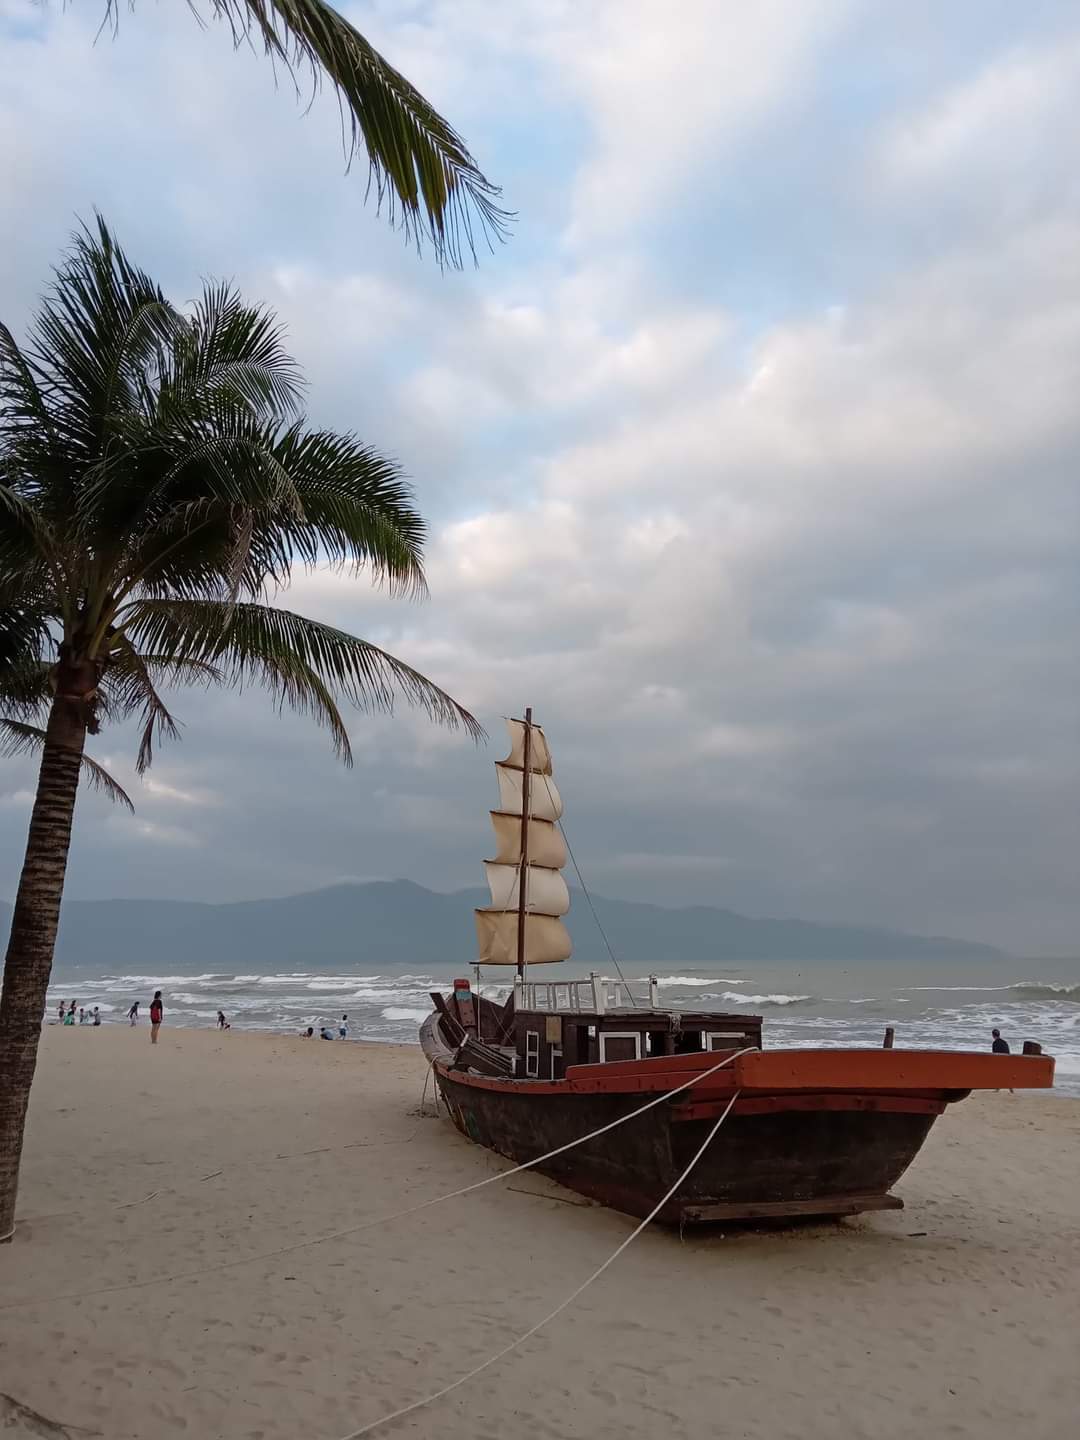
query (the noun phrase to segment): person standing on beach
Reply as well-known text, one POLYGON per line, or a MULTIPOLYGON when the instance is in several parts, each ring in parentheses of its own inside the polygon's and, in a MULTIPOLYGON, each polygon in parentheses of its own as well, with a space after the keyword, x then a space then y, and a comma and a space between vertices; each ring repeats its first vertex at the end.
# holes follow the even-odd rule
POLYGON ((65 1023, 66 1009, 66 1001, 62 1000, 59 1007, 58 1016, 58 1023, 62 1025, 65 1023))
POLYGON ((139 1002, 136 1000, 129 1009, 128 1014, 129 1023, 133 1028, 137 1023, 139 1006, 139 1002))
POLYGON ((99 1009, 96 1005, 93 1009, 92 1018, 92 1022, 93 1026, 98 1027, 102 1024, 99 1009))
MULTIPOLYGON (((1007 1055, 1011 1053, 1009 1044, 1006 1040, 1002 1038, 999 1029, 995 1028, 992 1031, 992 1052, 996 1054, 1003 1054, 1007 1055)), ((1010 1088, 1008 1093, 1015 1094, 1014 1090, 1010 1088)))
POLYGON ((63 1021, 64 1026, 72 1026, 75 1022, 76 1006, 73 1000, 69 1006, 67 1013, 63 1021))
POLYGON ((162 993, 159 989, 154 994, 150 1007, 151 1035, 151 1042, 156 1045, 158 1035, 163 1019, 163 1010, 162 993))
POLYGON ((348 1035, 347 1014, 342 1014, 341 1023, 339 1027, 339 1038, 343 1040, 347 1039, 348 1035))
POLYGON ((217 1027, 219 1030, 223 1030, 227 1028, 227 1024, 225 1014, 220 1008, 217 1013, 217 1027))

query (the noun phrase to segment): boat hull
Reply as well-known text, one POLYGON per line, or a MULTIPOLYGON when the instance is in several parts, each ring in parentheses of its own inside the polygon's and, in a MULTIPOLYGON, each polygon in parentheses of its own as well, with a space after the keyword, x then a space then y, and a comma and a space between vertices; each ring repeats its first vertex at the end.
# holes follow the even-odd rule
MULTIPOLYGON (((804 1108, 766 1112, 734 1108, 684 1182, 655 1217, 671 1225, 737 1220, 847 1214, 900 1205, 888 1192, 914 1159, 943 1104, 928 1098, 916 1109, 804 1108)), ((537 1165, 535 1169, 593 1200, 636 1216, 647 1216, 675 1184, 716 1123, 711 1115, 696 1119, 668 1099, 614 1129, 537 1165)), ((629 1114, 648 1098, 639 1093, 608 1095, 515 1093, 479 1085, 438 1065, 438 1085, 452 1122, 464 1135, 517 1163, 530 1161, 629 1114)))
POLYGON ((916 1156, 939 1114, 975 1089, 1051 1087, 1055 1062, 1048 1055, 999 1056, 966 1052, 837 1049, 705 1051, 569 1066, 563 1079, 546 1080, 483 1074, 468 1066, 468 1047, 448 1044, 438 1012, 422 1025, 420 1037, 449 1117, 462 1134, 518 1164, 537 1162, 534 1168, 587 1197, 636 1216, 650 1215, 670 1225, 849 1214, 902 1205, 890 1192, 916 1156), (711 1140, 709 1134, 721 1115, 725 1120, 711 1140))

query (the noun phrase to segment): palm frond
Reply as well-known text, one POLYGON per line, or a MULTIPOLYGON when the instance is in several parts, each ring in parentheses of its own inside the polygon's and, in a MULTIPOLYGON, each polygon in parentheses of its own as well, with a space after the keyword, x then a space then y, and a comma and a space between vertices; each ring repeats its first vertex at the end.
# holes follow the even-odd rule
POLYGON ((106 670, 105 685, 108 705, 113 716, 140 712, 143 723, 136 763, 136 772, 141 776, 152 764, 155 739, 180 739, 179 725, 158 692, 146 663, 125 635, 115 637, 111 662, 106 670))
POLYGON ((190 325, 190 344, 179 353, 176 371, 162 395, 162 412, 178 401, 182 411, 189 412, 196 398, 224 388, 242 399, 254 414, 281 416, 299 411, 304 385, 298 365, 285 349, 283 328, 267 308, 246 303, 230 284, 208 282, 195 306, 190 325))
POLYGON ((48 616, 30 596, 20 599, 7 598, 18 588, 0 584, 0 705, 10 713, 28 721, 45 718, 52 699, 50 675, 54 644, 48 616))
MULTIPOLYGON (((45 744, 46 734, 44 729, 7 717, 0 716, 0 755, 10 758, 21 755, 38 755, 45 744)), ((126 792, 104 767, 84 753, 80 758, 81 770, 90 786, 105 794, 116 803, 124 805, 132 814, 135 810, 133 803, 126 792)))
POLYGON ((462 728, 476 741, 485 733, 474 717, 425 676, 378 647, 327 625, 269 606, 208 601, 160 599, 133 602, 123 617, 124 629, 138 649, 205 661, 221 669, 226 684, 261 683, 281 704, 310 715, 333 730, 336 748, 341 752, 339 721, 326 703, 341 698, 362 711, 392 713, 397 694, 447 728, 462 728))
POLYGON ((221 419, 213 436, 170 441, 182 448, 145 502, 145 527, 132 544, 124 593, 134 590, 136 581, 151 594, 165 597, 207 594, 259 600, 268 588, 285 586, 296 561, 310 568, 327 563, 357 572, 367 568, 374 582, 415 599, 426 594, 422 557, 425 527, 396 464, 353 436, 307 430, 297 421, 281 431, 274 425, 262 428, 244 416, 221 419), (157 496, 174 503, 163 510, 157 496))
MULTIPOLYGON (((347 20, 323 0, 209 0, 215 14, 230 26, 235 44, 259 40, 272 60, 282 62, 294 78, 298 68, 308 71, 316 88, 325 77, 335 87, 341 108, 349 159, 364 150, 369 160, 369 186, 375 190, 377 205, 419 245, 426 235, 440 262, 460 267, 467 252, 475 262, 478 237, 488 245, 505 238, 512 216, 497 204, 501 190, 485 178, 461 137, 424 97, 347 20)), ((106 0, 114 13, 119 0, 106 0)))
POLYGON ((31 362, 24 355, 7 326, 0 323, 0 435, 9 438, 12 434, 29 429, 35 433, 39 428, 47 432, 51 429, 51 418, 31 362))
POLYGON ((387 583, 391 591, 419 598, 426 594, 422 557, 426 526, 414 507, 412 493, 396 463, 359 441, 354 435, 306 430, 295 424, 282 433, 275 444, 275 456, 289 476, 302 513, 302 520, 281 527, 281 538, 289 544, 288 562, 295 553, 309 566, 326 562, 356 571, 368 567, 376 583, 387 583))

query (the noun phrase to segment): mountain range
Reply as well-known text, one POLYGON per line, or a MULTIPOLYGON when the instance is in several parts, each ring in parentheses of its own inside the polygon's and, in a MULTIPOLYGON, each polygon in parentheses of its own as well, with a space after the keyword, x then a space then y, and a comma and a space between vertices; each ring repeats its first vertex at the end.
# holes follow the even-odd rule
MULTIPOLYGON (((55 964, 61 970, 100 973, 227 973, 343 970, 362 973, 471 964, 476 949, 471 910, 489 901, 486 889, 438 893, 406 880, 343 885, 281 898, 213 904, 190 901, 125 899, 64 902, 55 964)), ((636 969, 746 961, 884 961, 906 959, 976 960, 1002 956, 993 946, 966 941, 781 918, 752 918, 728 909, 699 906, 678 908, 593 896, 593 905, 616 957, 636 969)), ((612 961, 582 894, 576 891, 568 924, 575 944, 574 966, 609 971, 612 961)), ((1 905, 0 918, 5 934, 10 924, 11 904, 1 905)))

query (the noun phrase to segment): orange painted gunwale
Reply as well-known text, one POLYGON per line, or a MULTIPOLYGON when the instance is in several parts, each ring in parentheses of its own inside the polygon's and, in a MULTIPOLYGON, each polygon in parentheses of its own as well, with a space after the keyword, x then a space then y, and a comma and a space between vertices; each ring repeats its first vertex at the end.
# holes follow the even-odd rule
MULTIPOLYGON (((967 1091, 981 1089, 1045 1089, 1053 1086, 1054 1060, 1048 1056, 1009 1056, 951 1051, 802 1049, 751 1052, 740 1056, 684 1093, 698 1097, 730 1094, 737 1089, 748 1095, 838 1091, 858 1094, 967 1091)), ((707 1072, 722 1056, 722 1051, 570 1067, 564 1080, 514 1080, 474 1075, 451 1069, 444 1061, 435 1061, 436 1071, 447 1080, 474 1088, 517 1095, 627 1094, 673 1090, 689 1081, 695 1072, 707 1072)))

